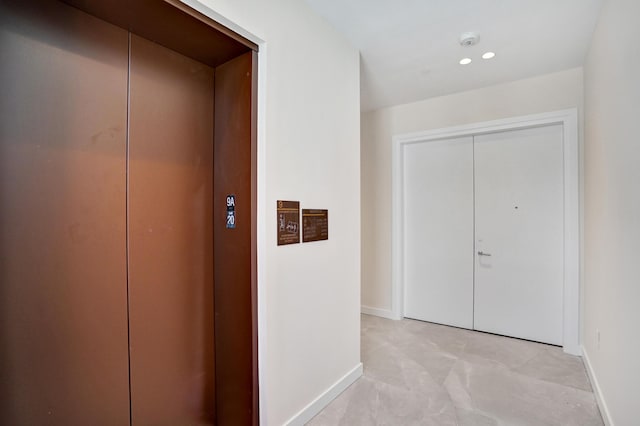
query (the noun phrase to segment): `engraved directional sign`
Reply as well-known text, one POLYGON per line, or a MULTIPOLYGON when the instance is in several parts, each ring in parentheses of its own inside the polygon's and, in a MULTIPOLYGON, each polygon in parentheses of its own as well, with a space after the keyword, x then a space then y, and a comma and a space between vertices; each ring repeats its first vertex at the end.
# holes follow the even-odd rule
POLYGON ((328 240, 328 210, 324 209, 302 209, 303 233, 303 242, 310 242, 315 241, 328 240))
POLYGON ((277 200, 277 234, 278 238, 277 245, 283 245, 299 243, 300 241, 300 203, 297 201, 287 201, 277 200))

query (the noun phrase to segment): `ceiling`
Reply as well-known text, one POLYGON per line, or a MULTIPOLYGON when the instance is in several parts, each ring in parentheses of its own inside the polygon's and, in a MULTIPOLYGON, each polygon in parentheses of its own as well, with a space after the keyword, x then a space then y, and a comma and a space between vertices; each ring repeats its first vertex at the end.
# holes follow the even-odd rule
POLYGON ((364 111, 487 86, 581 66, 585 57, 603 0, 304 0, 318 13, 325 18, 361 52, 361 107, 364 111), (475 31, 480 35, 479 44, 465 48, 459 44, 460 33, 475 31), (480 59, 485 51, 495 51, 496 57, 490 60, 480 59), (471 64, 463 66, 458 63, 465 56, 474 60, 471 64))

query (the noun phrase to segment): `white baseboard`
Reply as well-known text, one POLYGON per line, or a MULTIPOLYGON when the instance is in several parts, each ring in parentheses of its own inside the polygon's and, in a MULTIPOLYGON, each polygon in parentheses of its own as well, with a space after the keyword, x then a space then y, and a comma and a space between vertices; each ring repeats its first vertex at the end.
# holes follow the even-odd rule
POLYGON ((579 356, 579 357, 583 355, 582 350, 582 346, 578 344, 576 345, 570 343, 568 344, 564 344, 563 347, 563 351, 568 354, 575 356, 579 356))
POLYGON ((587 373, 591 382, 596 400, 605 424, 607 426, 614 426, 609 410, 603 395, 598 381, 594 371, 591 364, 588 354, 585 347, 583 345, 582 350, 582 354, 587 373))
POLYGON ((361 308, 361 313, 376 316, 394 320, 398 320, 397 316, 396 316, 392 310, 383 309, 370 307, 362 305, 361 308))
POLYGON ((308 422, 332 401, 345 390, 363 374, 363 364, 360 363, 320 395, 313 401, 286 422, 285 423, 286 426, 302 426, 308 422))

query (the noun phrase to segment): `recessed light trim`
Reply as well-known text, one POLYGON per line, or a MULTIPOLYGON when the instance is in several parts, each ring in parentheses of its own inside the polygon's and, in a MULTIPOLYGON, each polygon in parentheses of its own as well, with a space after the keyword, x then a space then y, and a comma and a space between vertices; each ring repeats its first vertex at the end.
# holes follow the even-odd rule
POLYGON ((495 57, 495 53, 490 51, 485 53, 482 56, 483 59, 491 59, 495 57))
POLYGON ((467 65, 471 63, 472 61, 472 59, 470 58, 464 58, 459 61, 459 64, 463 65, 467 65))

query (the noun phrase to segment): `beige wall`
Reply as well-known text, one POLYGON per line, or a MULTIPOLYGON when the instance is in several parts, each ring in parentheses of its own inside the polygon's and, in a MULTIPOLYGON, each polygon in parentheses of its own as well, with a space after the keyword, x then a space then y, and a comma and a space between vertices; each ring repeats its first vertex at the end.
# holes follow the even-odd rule
POLYGON ((640 37, 640 3, 636 0, 609 0, 604 4, 585 64, 585 312, 583 341, 584 347, 610 419, 617 426, 640 425, 640 169, 640 138, 637 132, 640 115, 640 51, 637 42, 640 37))
POLYGON ((236 24, 266 42, 260 56, 264 92, 259 93, 263 107, 259 170, 261 245, 259 246, 261 334, 261 425, 278 426, 285 423, 360 363, 360 215, 359 54, 343 38, 301 0, 199 0, 214 14, 236 24), (276 247, 276 203, 278 199, 299 200, 304 208, 329 208, 329 241, 276 247))
POLYGON ((578 68, 509 83, 364 113, 361 120, 362 240, 362 305, 366 308, 375 308, 380 313, 391 310, 391 175, 391 139, 394 135, 524 115, 577 107, 581 114, 583 86, 582 69, 578 68))

